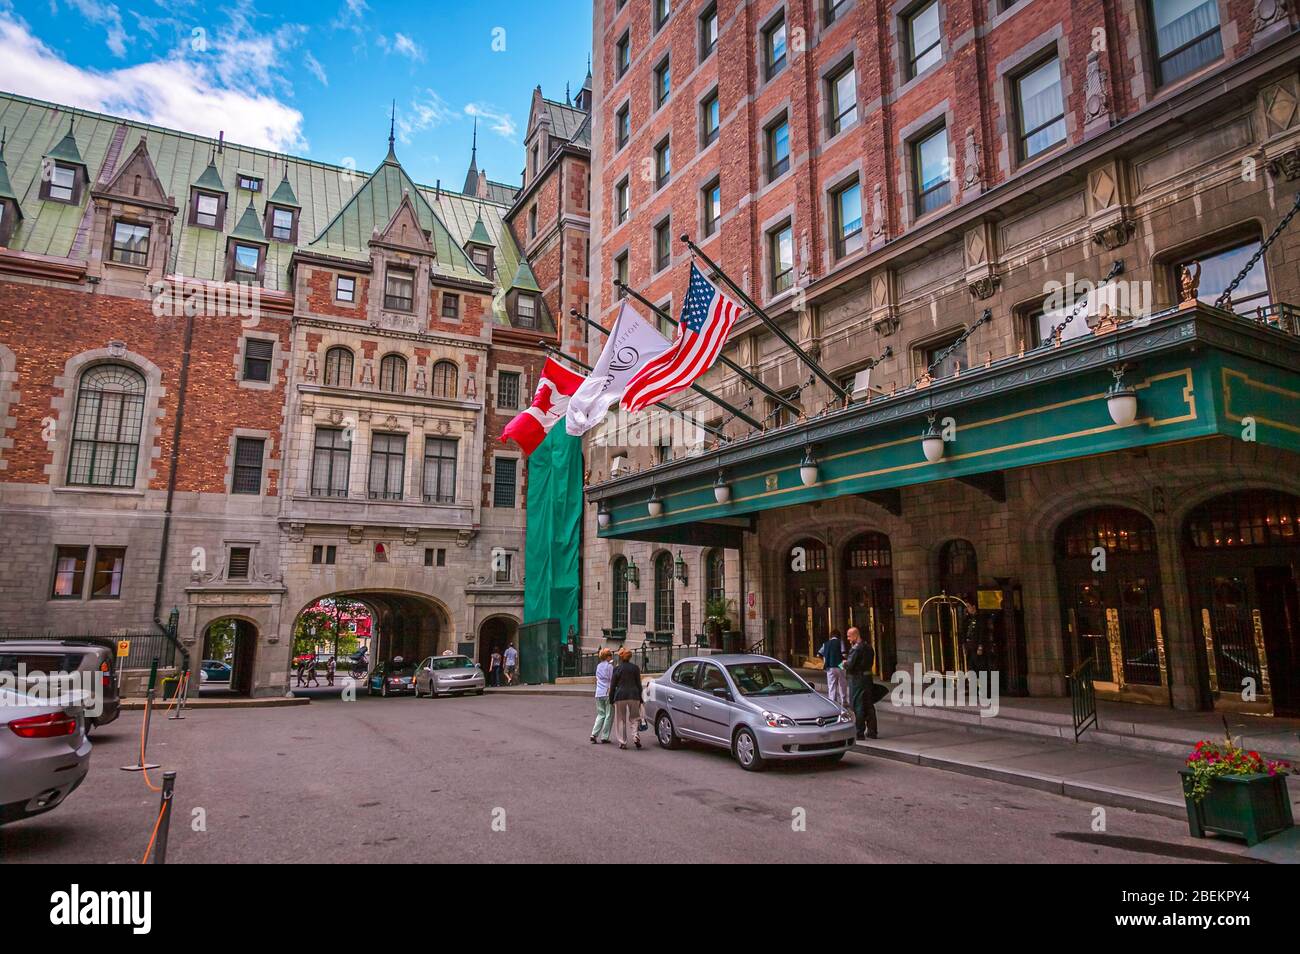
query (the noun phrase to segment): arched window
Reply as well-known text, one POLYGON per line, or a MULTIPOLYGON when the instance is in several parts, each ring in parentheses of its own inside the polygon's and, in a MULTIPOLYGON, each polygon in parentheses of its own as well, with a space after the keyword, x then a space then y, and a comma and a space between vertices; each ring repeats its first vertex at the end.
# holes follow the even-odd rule
POLYGON ((655 589, 655 611, 654 616, 656 633, 671 635, 675 628, 673 558, 669 552, 663 551, 655 558, 654 565, 655 589))
POLYGON ((69 484, 122 487, 134 487, 143 416, 146 385, 143 376, 131 367, 110 364, 93 367, 82 376, 78 391, 67 477, 69 484))
POLYGON ((432 395, 436 397, 455 398, 458 392, 458 367, 453 361, 441 360, 434 364, 432 371, 432 395))
POLYGON ((612 614, 611 625, 613 630, 619 631, 625 636, 628 623, 628 585, 626 577, 627 561, 624 557, 618 556, 614 561, 612 567, 613 578, 612 595, 612 614))
POLYGON ((973 545, 968 541, 960 538, 947 541, 940 550, 939 559, 939 577, 940 589, 945 593, 962 597, 973 602, 977 599, 979 580, 977 555, 973 545))
POLYGON ((351 387, 353 378, 353 356, 351 351, 343 346, 329 348, 326 353, 325 364, 324 382, 326 386, 351 387))
POLYGON ((725 557, 723 549, 713 549, 708 552, 705 559, 706 589, 706 600, 711 602, 725 599, 725 557))
POLYGON ((1187 519, 1187 543, 1192 549, 1203 550, 1294 545, 1300 538, 1300 497, 1272 490, 1249 490, 1222 495, 1200 505, 1187 519))
POLYGON ((404 393, 406 389, 406 378, 407 362, 400 354, 388 354, 381 360, 379 386, 381 391, 393 393, 404 393))

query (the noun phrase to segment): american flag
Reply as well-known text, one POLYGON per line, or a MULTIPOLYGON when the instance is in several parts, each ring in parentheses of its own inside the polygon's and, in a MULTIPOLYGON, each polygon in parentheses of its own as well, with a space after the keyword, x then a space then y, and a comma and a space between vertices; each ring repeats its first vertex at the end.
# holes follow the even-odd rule
POLYGON ((674 341, 668 350, 645 365, 630 381, 621 402, 627 411, 638 411, 688 387, 714 364, 742 308, 715 288, 692 262, 689 283, 674 341))

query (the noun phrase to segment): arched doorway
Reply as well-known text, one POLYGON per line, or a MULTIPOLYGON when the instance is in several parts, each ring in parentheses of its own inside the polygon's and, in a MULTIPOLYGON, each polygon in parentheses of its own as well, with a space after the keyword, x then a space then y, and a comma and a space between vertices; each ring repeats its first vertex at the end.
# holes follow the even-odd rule
MULTIPOLYGON (((449 614, 440 602, 429 596, 401 591, 375 590, 347 590, 318 596, 301 609, 294 623, 295 644, 314 644, 324 627, 317 625, 317 633, 311 633, 311 615, 323 606, 325 616, 333 616, 330 607, 335 603, 361 603, 368 611, 369 641, 357 641, 367 649, 366 666, 373 667, 377 662, 391 660, 399 656, 406 662, 416 662, 450 648, 455 650, 454 631, 449 614)), ((324 650, 332 647, 332 639, 325 639, 324 650)), ((346 658, 339 661, 340 668, 352 661, 346 658)))
POLYGON ((787 553, 780 555, 786 562, 787 645, 792 661, 815 659, 815 653, 832 629, 827 551, 825 545, 816 539, 806 538, 795 543, 787 553))
POLYGON ((1192 510, 1185 522, 1182 540, 1194 625, 1203 638, 1206 676, 1214 703, 1241 703, 1243 691, 1254 687, 1258 707, 1276 714, 1300 715, 1300 602, 1297 598, 1297 580, 1300 575, 1300 497, 1279 491, 1245 490, 1217 496, 1192 510))
MULTIPOLYGON (((491 678, 491 656, 494 650, 504 655, 506 648, 513 642, 518 649, 517 640, 518 624, 513 618, 502 616, 493 616, 483 622, 479 629, 478 640, 478 660, 483 672, 491 678)), ((492 684, 501 684, 499 681, 492 684)))
POLYGON ((199 675, 199 691, 208 694, 228 693, 238 695, 249 695, 252 689, 258 632, 255 625, 244 619, 228 617, 210 622, 204 630, 202 658, 199 664, 204 675, 199 675))
POLYGON ((845 547, 843 565, 843 583, 847 601, 849 624, 856 627, 874 649, 876 674, 891 675, 896 667, 896 653, 894 633, 894 604, 891 542, 885 534, 872 531, 863 533, 852 539, 845 547))
POLYGON ((1142 513, 1122 507, 1102 507, 1079 512, 1062 523, 1056 534, 1055 555, 1067 666, 1071 672, 1085 660, 1091 660, 1093 680, 1104 690, 1127 691, 1135 701, 1167 702, 1167 672, 1161 620, 1162 609, 1158 553, 1154 525, 1142 513))

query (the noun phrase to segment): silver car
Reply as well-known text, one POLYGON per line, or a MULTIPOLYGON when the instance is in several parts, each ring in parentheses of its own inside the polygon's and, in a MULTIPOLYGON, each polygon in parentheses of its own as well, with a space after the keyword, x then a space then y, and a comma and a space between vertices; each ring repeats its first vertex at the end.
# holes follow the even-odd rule
POLYGON ((87 774, 92 745, 87 736, 84 712, 80 706, 51 702, 0 688, 0 825, 52 810, 78 787, 87 774))
POLYGON ((646 715, 662 748, 675 749, 683 739, 728 748, 743 768, 753 771, 761 770, 767 760, 819 758, 837 762, 854 744, 855 724, 853 715, 822 695, 786 665, 768 656, 745 654, 724 654, 683 659, 647 687, 644 701, 646 715))
POLYGON ((485 687, 484 674, 476 662, 469 657, 461 655, 431 656, 422 661, 416 669, 413 685, 417 697, 426 694, 431 698, 446 694, 472 692, 483 695, 485 687))

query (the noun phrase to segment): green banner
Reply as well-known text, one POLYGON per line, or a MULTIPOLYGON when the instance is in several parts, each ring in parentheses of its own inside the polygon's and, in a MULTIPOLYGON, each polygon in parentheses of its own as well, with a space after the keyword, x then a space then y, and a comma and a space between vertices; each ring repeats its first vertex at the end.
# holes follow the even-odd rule
POLYGON ((569 435, 558 424, 528 459, 527 473, 524 624, 550 619, 558 620, 561 641, 567 640, 570 627, 577 634, 580 591, 581 528, 583 496, 581 439, 569 435))

